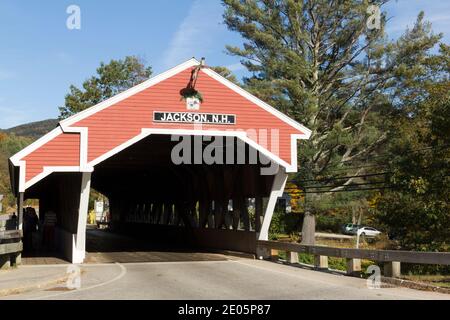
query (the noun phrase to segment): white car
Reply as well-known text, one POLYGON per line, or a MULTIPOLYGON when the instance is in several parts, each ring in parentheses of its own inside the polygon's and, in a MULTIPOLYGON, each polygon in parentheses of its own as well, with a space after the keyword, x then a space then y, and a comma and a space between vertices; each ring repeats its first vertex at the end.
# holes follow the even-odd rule
POLYGON ((381 234, 382 233, 374 228, 370 227, 363 227, 359 229, 358 228, 358 232, 361 236, 374 237, 375 237, 381 234))

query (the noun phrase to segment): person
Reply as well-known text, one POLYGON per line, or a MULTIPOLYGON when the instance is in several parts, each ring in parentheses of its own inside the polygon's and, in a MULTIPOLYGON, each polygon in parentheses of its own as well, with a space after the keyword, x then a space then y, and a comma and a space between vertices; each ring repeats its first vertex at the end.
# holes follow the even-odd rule
POLYGON ((7 220, 6 226, 6 230, 14 230, 18 228, 17 220, 17 216, 15 212, 11 215, 10 220, 7 220))
POLYGON ((43 225, 43 235, 42 242, 43 246, 47 247, 48 248, 52 248, 54 244, 55 230, 57 219, 56 212, 55 214, 53 211, 49 211, 45 213, 43 225))
POLYGON ((23 209, 23 232, 24 244, 23 242, 25 252, 29 252, 33 250, 33 234, 36 230, 38 222, 38 218, 35 209, 31 207, 28 207, 23 209))

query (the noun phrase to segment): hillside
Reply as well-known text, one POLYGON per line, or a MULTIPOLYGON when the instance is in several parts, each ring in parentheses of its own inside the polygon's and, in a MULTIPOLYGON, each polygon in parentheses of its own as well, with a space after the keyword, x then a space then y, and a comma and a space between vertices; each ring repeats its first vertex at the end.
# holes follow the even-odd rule
POLYGON ((6 195, 3 201, 4 209, 14 205, 14 198, 10 191, 8 160, 11 156, 35 140, 42 136, 56 127, 59 121, 55 119, 50 119, 46 120, 25 124, 4 130, 0 130, 0 194, 6 195))
POLYGON ((40 137, 52 130, 56 127, 58 123, 58 119, 46 119, 48 120, 39 121, 25 124, 17 126, 12 128, 6 129, 1 131, 8 134, 13 134, 17 136, 25 137, 29 137, 35 139, 40 137))

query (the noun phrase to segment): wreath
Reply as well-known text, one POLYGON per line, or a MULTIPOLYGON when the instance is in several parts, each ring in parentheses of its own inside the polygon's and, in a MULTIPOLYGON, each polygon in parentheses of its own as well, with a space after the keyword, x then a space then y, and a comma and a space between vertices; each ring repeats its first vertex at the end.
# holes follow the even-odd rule
POLYGON ((202 104, 203 100, 203 97, 201 93, 192 87, 188 87, 181 90, 180 89, 180 93, 182 100, 186 100, 188 98, 197 98, 202 104))
POLYGON ((201 93, 194 88, 196 84, 199 71, 205 66, 205 58, 202 58, 201 62, 200 63, 197 67, 192 70, 191 77, 187 87, 180 90, 181 99, 183 100, 187 100, 187 98, 194 98, 198 99, 202 104, 203 102, 203 97, 201 93))

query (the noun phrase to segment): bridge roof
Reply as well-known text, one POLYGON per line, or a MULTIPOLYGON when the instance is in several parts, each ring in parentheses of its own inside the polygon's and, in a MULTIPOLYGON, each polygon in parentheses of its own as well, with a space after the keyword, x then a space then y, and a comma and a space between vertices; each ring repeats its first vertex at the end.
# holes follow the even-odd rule
POLYGON ((242 140, 290 172, 297 171, 297 139, 308 139, 311 133, 307 128, 223 77, 206 66, 200 69, 194 88, 202 93, 204 99, 198 111, 187 110, 187 105, 180 97, 180 90, 186 87, 190 80, 193 72, 201 63, 195 59, 191 59, 138 85, 60 122, 56 128, 10 158, 10 167, 11 181, 15 192, 22 192, 54 172, 80 172, 93 171, 96 165, 151 134, 201 135, 214 136, 234 136, 242 140))

